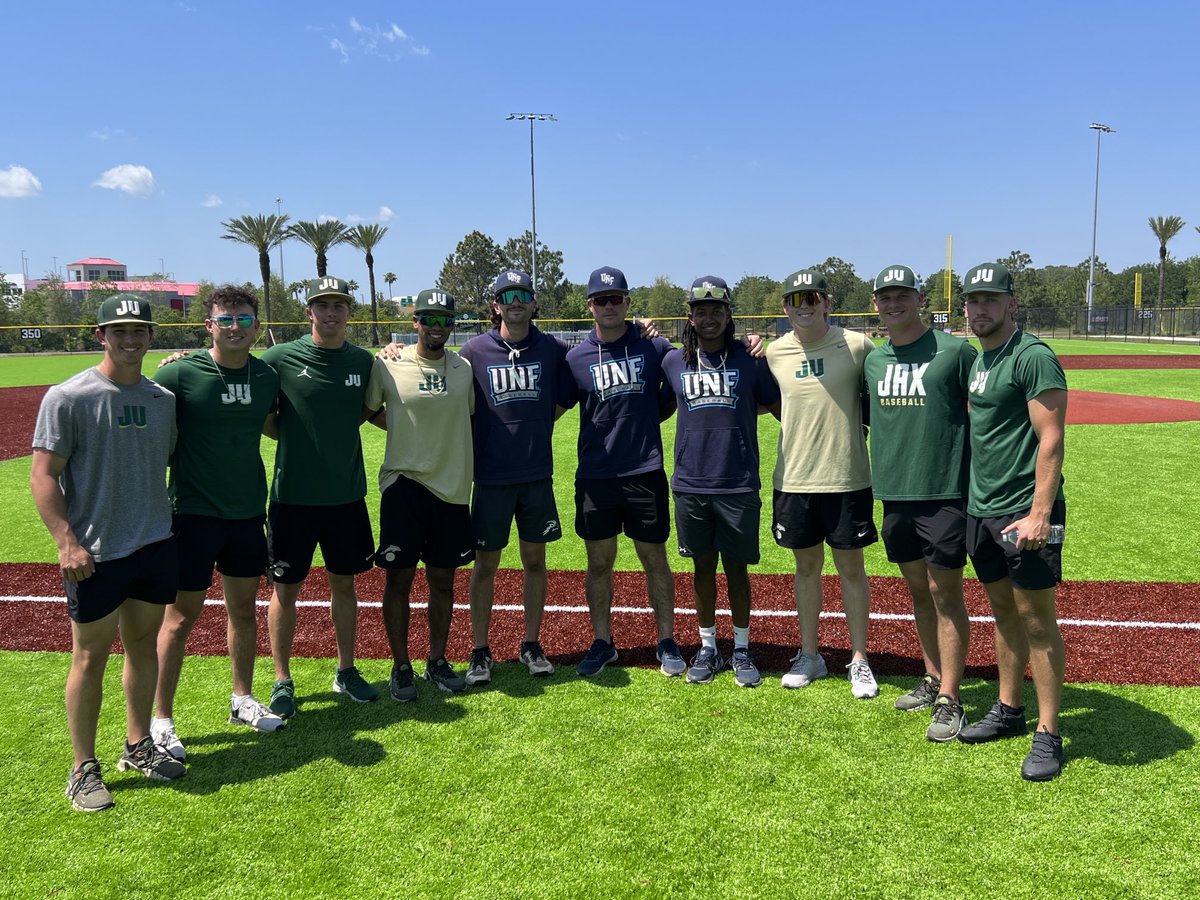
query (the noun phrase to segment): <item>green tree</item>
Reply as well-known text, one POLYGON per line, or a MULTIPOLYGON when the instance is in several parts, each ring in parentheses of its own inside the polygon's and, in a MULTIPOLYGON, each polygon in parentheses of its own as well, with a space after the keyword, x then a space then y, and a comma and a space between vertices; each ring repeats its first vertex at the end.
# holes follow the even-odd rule
POLYGON ((687 314, 687 292, 684 288, 674 285, 666 275, 658 275, 650 287, 638 288, 634 303, 639 317, 646 316, 660 322, 665 319, 678 318, 687 314))
POLYGON ((769 276, 746 274, 733 287, 734 312, 739 315, 782 315, 782 299, 783 285, 769 276))
MULTIPOLYGON (((368 271, 371 305, 371 337, 373 346, 379 346, 378 325, 378 309, 375 282, 373 249, 382 239, 389 229, 379 224, 359 224, 348 231, 344 241, 363 252, 368 271)), ((392 275, 393 282, 396 276, 392 275)))
POLYGON ((872 308, 871 286, 857 275, 852 264, 836 257, 829 257, 823 262, 812 267, 825 273, 832 296, 833 312, 869 312, 872 308))
POLYGON ((267 324, 267 345, 274 342, 269 325, 272 321, 270 252, 288 237, 287 225, 288 215, 269 215, 244 216, 221 223, 227 232, 222 238, 252 246, 258 253, 260 272, 263 287, 262 298, 263 320, 267 324))
POLYGON ((587 303, 586 285, 567 281, 564 295, 557 312, 557 317, 562 319, 587 320, 591 318, 587 303))
POLYGON ((946 293, 945 276, 945 268, 936 271, 922 279, 927 308, 933 312, 949 312, 952 319, 961 319, 963 312, 961 297, 962 286, 960 277, 951 270, 949 297, 946 293))
POLYGON ((466 235, 458 244, 454 252, 447 257, 439 275, 437 287, 453 296, 458 304, 458 313, 486 319, 490 314, 490 287, 496 276, 507 264, 499 245, 487 235, 477 230, 466 235))
MULTIPOLYGON (((539 312, 548 315, 557 315, 567 291, 567 283, 563 270, 563 252, 552 249, 539 240, 537 246, 537 282, 534 287, 538 298, 539 312)), ((528 229, 518 237, 508 239, 500 250, 504 261, 502 268, 515 268, 530 274, 532 270, 532 233, 528 229)))
POLYGON ((393 293, 393 286, 397 279, 397 275, 393 272, 389 271, 384 274, 384 280, 388 287, 389 292, 388 297, 389 301, 391 301, 393 293))
POLYGON ((314 251, 316 259, 316 273, 318 278, 327 277, 327 252, 333 247, 348 240, 348 227, 337 219, 328 219, 319 222, 297 221, 287 231, 286 239, 295 240, 307 245, 314 251))
POLYGON ((1184 220, 1178 216, 1150 217, 1148 221, 1149 226, 1159 242, 1159 284, 1157 305, 1161 306, 1163 302, 1165 275, 1165 268, 1167 256, 1167 245, 1185 226, 1184 220))

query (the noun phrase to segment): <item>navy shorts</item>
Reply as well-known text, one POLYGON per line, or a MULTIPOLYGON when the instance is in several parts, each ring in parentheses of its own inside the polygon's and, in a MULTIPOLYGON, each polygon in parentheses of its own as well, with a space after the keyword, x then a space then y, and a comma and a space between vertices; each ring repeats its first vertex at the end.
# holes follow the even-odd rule
POLYGON ((661 470, 621 478, 601 479, 576 479, 575 488, 576 519, 575 529, 578 536, 589 541, 604 540, 618 536, 622 531, 631 539, 645 543, 664 544, 670 535, 669 490, 665 472, 661 470))
POLYGON ((561 539, 562 532, 551 478, 526 483, 505 485, 475 485, 472 499, 471 516, 474 529, 476 549, 483 551, 500 551, 507 546, 514 517, 516 521, 520 540, 529 543, 547 543, 561 539))
POLYGON ((172 537, 146 546, 125 557, 97 563, 91 576, 79 582, 64 581, 68 613, 73 621, 82 624, 98 621, 113 613, 129 598, 163 606, 174 603, 178 589, 177 539, 172 537))
POLYGON ((471 563, 474 559, 474 540, 469 507, 465 504, 451 504, 435 495, 419 482, 400 476, 382 494, 380 505, 380 529, 379 548, 374 557, 375 566, 392 570, 414 568, 420 560, 428 567, 451 569, 471 563))
POLYGON ((966 561, 966 520, 964 501, 947 499, 928 501, 883 501, 883 518, 882 537, 889 562, 904 563, 922 560, 930 567, 950 570, 963 568, 966 561))
MULTIPOLYGON (((1025 590, 1042 590, 1054 587, 1062 580, 1061 557, 1063 544, 1049 544, 1038 550, 1017 551, 1015 544, 1001 541, 1001 533, 1009 524, 1028 515, 1027 510, 1002 516, 978 518, 967 514, 967 549, 980 583, 987 584, 1009 577, 1014 585, 1025 590)), ((1059 498, 1051 509, 1050 524, 1065 524, 1066 512, 1065 503, 1059 498)))
POLYGON ((214 566, 224 576, 241 578, 260 577, 266 571, 268 559, 267 543, 264 529, 265 515, 244 519, 229 520, 211 516, 178 513, 174 518, 173 529, 179 543, 179 591, 206 591, 211 585, 214 566))
POLYGON ((787 493, 776 490, 773 495, 773 522, 772 529, 777 545, 791 549, 811 548, 824 541, 833 549, 861 549, 874 543, 879 539, 873 520, 873 492, 869 487, 857 491, 836 493, 787 493))
POLYGON ((758 492, 750 491, 728 494, 706 494, 674 492, 676 530, 679 554, 687 559, 717 551, 725 558, 755 565, 760 559, 759 530, 762 504, 758 492))
POLYGON ((321 506, 272 503, 268 511, 268 541, 270 560, 270 573, 275 581, 285 584, 299 584, 307 577, 316 547, 320 546, 328 572, 337 575, 355 575, 372 569, 375 546, 368 512, 364 499, 345 504, 329 506, 321 506))

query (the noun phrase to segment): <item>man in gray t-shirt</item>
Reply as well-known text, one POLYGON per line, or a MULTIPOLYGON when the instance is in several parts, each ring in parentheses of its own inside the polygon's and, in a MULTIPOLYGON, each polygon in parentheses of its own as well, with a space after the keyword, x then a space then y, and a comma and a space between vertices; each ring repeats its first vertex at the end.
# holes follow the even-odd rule
POLYGON ((118 294, 100 305, 96 335, 105 350, 100 364, 48 390, 40 409, 34 434, 31 488, 38 511, 57 546, 72 628, 72 661, 66 689, 67 714, 75 758, 65 792, 76 810, 88 812, 110 808, 114 802, 102 778, 95 747, 104 671, 114 637, 119 633, 125 649, 124 677, 127 717, 126 747, 117 768, 138 771, 153 780, 168 780, 186 775, 186 768, 155 746, 148 731, 158 666, 156 640, 165 605, 175 601, 177 564, 165 478, 175 439, 175 396, 140 374, 153 332, 149 303, 134 295, 118 294))

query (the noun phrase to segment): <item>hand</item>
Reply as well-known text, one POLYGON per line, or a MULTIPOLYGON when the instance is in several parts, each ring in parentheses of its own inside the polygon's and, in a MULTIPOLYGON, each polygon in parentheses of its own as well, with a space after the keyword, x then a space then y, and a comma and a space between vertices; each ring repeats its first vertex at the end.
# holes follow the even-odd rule
POLYGON ((397 360, 401 358, 401 354, 404 346, 395 342, 391 342, 380 349, 377 354, 378 357, 385 360, 397 360))
POLYGON ((59 560, 64 579, 70 582, 80 582, 91 576, 95 570, 95 564, 90 554, 77 543, 73 543, 66 548, 59 551, 59 560))
POLYGON ((1034 551, 1042 549, 1047 545, 1050 531, 1050 525, 1048 519, 1036 518, 1031 515, 1014 521, 1002 531, 1002 536, 1016 532, 1017 538, 1015 545, 1018 551, 1034 551))
POLYGON ((765 345, 760 335, 753 333, 748 333, 743 337, 743 342, 750 356, 754 358, 760 358, 765 356, 766 350, 765 345))
POLYGON ((652 319, 636 319, 635 321, 642 330, 643 337, 649 339, 653 339, 661 336, 652 319))
POLYGON ((158 369, 170 363, 177 361, 186 357, 186 353, 179 351, 175 351, 159 362, 158 369))

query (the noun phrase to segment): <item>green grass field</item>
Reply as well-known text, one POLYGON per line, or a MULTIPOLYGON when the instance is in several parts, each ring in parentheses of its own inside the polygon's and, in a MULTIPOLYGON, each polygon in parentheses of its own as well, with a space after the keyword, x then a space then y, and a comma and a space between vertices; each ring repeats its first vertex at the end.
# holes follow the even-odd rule
MULTIPOLYGON (((1026 784, 1018 775, 1026 739, 981 746, 933 745, 922 739, 927 716, 893 712, 892 701, 910 684, 883 677, 878 701, 854 702, 842 678, 786 693, 773 678, 757 691, 736 691, 728 681, 692 688, 650 670, 611 668, 592 682, 565 672, 538 682, 510 663, 498 664, 492 688, 446 699, 423 689, 418 704, 352 705, 329 692, 330 660, 296 660, 302 712, 287 732, 263 737, 225 724, 229 687, 228 661, 210 657, 189 658, 180 690, 178 724, 191 756, 188 778, 166 786, 115 771, 123 729, 119 657, 109 667, 99 747, 118 808, 94 817, 72 813, 62 794, 70 759, 62 697, 67 662, 64 653, 0 653, 0 698, 7 712, 0 747, 8 837, 0 847, 1 897, 124 897, 136 892, 203 897, 704 897, 722 895, 802 897, 1184 897, 1196 895, 1200 879, 1192 824, 1200 819, 1200 689, 1074 684, 1065 688, 1063 725, 1069 762, 1062 778, 1045 785, 1026 784)), ((1064 568, 1069 579, 1200 581, 1193 524, 1200 494, 1193 472, 1200 422, 1144 426, 1070 426, 1067 437, 1066 475, 1070 517, 1064 568)), ((28 457, 0 463, 0 561, 52 561, 53 547, 28 499, 28 457)), ((1080 371, 1068 373, 1072 388, 1200 399, 1195 370, 1175 372, 1080 371)), ((0 385, 51 383, 93 362, 75 357, 0 359, 0 385)), ((559 510, 571 521, 576 413, 569 413, 556 432, 559 510)), ((551 547, 549 563, 555 569, 582 569, 582 549, 571 535, 551 547)), ((977 719, 994 699, 996 685, 972 679, 963 688, 968 713, 977 719)), ((790 572, 792 560, 764 536, 762 572, 790 572)), ((774 458, 774 421, 764 417, 760 429, 766 482, 774 458)), ((363 429, 368 476, 379 466, 383 435, 363 429)), ((877 546, 867 556, 871 574, 895 574, 877 546)), ((363 673, 378 684, 387 678, 387 662, 367 660, 363 673)), ((260 659, 256 684, 270 682, 270 664, 260 659)), ((990 632, 979 626, 972 640, 991 644, 990 632)), ((637 568, 626 547, 618 565, 637 568)))

